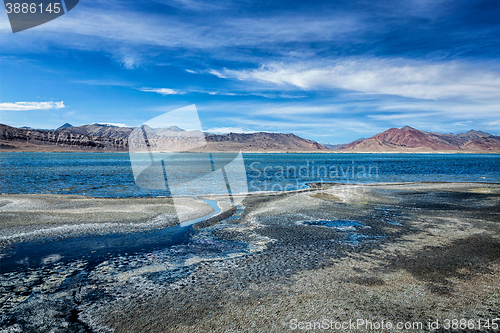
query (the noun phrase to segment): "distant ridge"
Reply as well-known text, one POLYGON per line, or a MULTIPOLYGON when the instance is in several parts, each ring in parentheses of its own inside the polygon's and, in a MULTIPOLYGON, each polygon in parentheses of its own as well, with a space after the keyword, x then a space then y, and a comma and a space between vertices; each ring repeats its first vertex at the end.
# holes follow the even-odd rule
POLYGON ((66 128, 70 128, 74 126, 68 123, 66 123, 56 129, 56 131, 61 130, 66 128))
MULTIPOLYGON (((245 151, 307 151, 328 150, 316 142, 299 137, 293 134, 260 132, 256 133, 244 134, 239 133, 219 134, 204 133, 207 144, 206 150, 215 151, 236 151, 240 150, 245 151)), ((82 134, 114 138, 127 139, 134 128, 130 127, 112 127, 96 124, 63 129, 71 133, 82 134)), ((186 132, 177 126, 172 126, 167 128, 157 129, 152 131, 158 135, 168 135, 169 132, 186 132)), ((147 125, 142 125, 148 127, 148 131, 151 131, 147 125)))
POLYGON ((120 139, 102 137, 79 134, 74 134, 64 130, 68 129, 50 131, 44 130, 35 130, 15 128, 6 125, 0 124, 0 146, 3 150, 24 151, 124 151, 128 148, 126 140, 120 139))
MULTIPOLYGON (((409 126, 399 128, 392 128, 366 139, 362 138, 348 144, 340 145, 322 145, 314 141, 305 139, 293 134, 262 132, 244 134, 240 133, 218 134, 203 133, 208 144, 199 151, 227 152, 236 151, 273 152, 346 152, 388 153, 399 152, 456 152, 483 153, 487 152, 500 153, 500 137, 481 131, 471 130, 464 133, 455 134, 451 133, 445 134, 421 131, 409 126)), ((122 127, 106 124, 96 124, 76 126, 67 123, 54 130, 42 130, 27 128, 16 128, 0 124, 0 150, 5 151, 128 151, 128 138, 134 127, 122 127)), ((156 135, 156 140, 164 140, 170 136, 176 136, 178 140, 182 141, 182 137, 188 137, 190 132, 175 126, 166 128, 147 130, 156 135)))
POLYGON ((73 126, 62 128, 59 130, 74 134, 112 138, 119 139, 127 139, 129 135, 133 129, 132 127, 121 127, 105 124, 99 124, 95 123, 93 124, 74 127, 73 126))
MULTIPOLYGON (((74 127, 69 124, 65 124, 54 131, 48 131, 16 128, 0 124, 0 145, 0 149, 7 150, 30 151, 65 151, 69 150, 84 151, 128 151, 128 138, 134 127, 121 127, 104 124, 93 124, 74 127)), ((207 145, 201 151, 227 152, 234 151, 254 151, 258 152, 275 151, 281 152, 304 151, 329 151, 317 142, 302 138, 293 134, 260 132, 248 134, 232 133, 221 135, 204 133, 207 145)), ((189 132, 173 125, 172 127, 157 129, 148 128, 148 133, 154 133, 156 140, 163 140, 175 134, 177 140, 182 140, 182 137, 189 137, 189 132)))
POLYGON ((291 133, 289 134, 262 132, 244 134, 240 133, 232 133, 221 135, 209 134, 205 133, 208 149, 206 150, 217 151, 237 151, 241 149, 243 151, 328 151, 328 149, 314 141, 305 139, 291 133))
POLYGON ((368 139, 358 140, 335 149, 338 151, 353 152, 451 152, 455 151, 470 152, 500 152, 500 137, 481 131, 471 130, 465 133, 453 134, 443 134, 423 131, 407 126, 400 128, 391 128, 368 139))

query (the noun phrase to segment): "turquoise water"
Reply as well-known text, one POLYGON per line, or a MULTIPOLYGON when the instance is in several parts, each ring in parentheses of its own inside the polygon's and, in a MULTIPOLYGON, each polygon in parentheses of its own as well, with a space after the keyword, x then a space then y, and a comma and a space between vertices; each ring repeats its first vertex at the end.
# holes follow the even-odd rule
MULTIPOLYGON (((500 182, 500 155, 437 154, 289 154, 243 154, 249 191, 274 191, 293 190, 306 187, 308 182, 360 183, 430 181, 453 182, 500 182)), ((100 197, 147 197, 169 195, 168 190, 150 190, 139 187, 135 183, 128 154, 124 153, 0 153, 0 193, 37 193, 76 194, 100 197)), ((194 184, 210 193, 210 188, 216 185, 206 178, 194 184)), ((185 164, 197 163, 196 159, 189 160, 189 154, 186 154, 185 164)))

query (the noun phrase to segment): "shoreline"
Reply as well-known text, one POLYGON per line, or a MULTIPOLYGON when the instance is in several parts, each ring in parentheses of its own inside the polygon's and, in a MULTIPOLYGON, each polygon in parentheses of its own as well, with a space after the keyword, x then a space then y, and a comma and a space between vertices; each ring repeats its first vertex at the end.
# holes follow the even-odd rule
POLYGON ((0 247, 4 247, 11 243, 29 241, 45 237, 60 238, 88 235, 94 234, 98 235, 157 230, 178 225, 205 217, 213 213, 214 209, 205 202, 191 197, 179 198, 174 206, 171 198, 166 197, 146 198, 103 198, 78 195, 44 194, 0 194, 0 215, 2 222, 0 226, 0 247))
MULTIPOLYGON (((323 151, 218 151, 182 152, 175 152, 178 153, 218 153, 237 154, 241 152, 243 154, 359 154, 367 154, 371 155, 376 154, 410 154, 423 155, 427 154, 432 155, 449 155, 458 154, 487 155, 500 155, 500 151, 462 151, 458 150, 454 151, 408 151, 374 152, 335 151, 327 151, 321 150, 323 151)), ((105 153, 120 154, 129 154, 129 151, 105 151, 85 150, 71 149, 51 150, 47 151, 39 150, 30 150, 8 149, 0 149, 0 155, 2 152, 9 153, 97 153, 101 154, 105 153)), ((169 153, 167 152, 159 152, 162 153, 169 153)))
MULTIPOLYGON (((329 182, 326 181, 322 182, 305 182, 304 184, 310 187, 286 191, 254 191, 246 193, 237 193, 232 195, 240 197, 272 195, 288 193, 299 193, 305 191, 316 190, 322 185, 329 186, 333 185, 338 186, 374 186, 397 185, 428 184, 467 184, 500 185, 500 182, 470 181, 419 181, 397 182, 385 182, 355 183, 329 182)), ((185 195, 173 197, 164 195, 159 196, 135 197, 123 197, 117 196, 113 197, 109 196, 95 196, 84 194, 71 194, 49 193, 0 193, 0 199, 4 196, 16 195, 17 196, 50 196, 73 197, 92 199, 103 199, 118 200, 122 199, 126 200, 143 199, 169 199, 176 198, 180 199, 185 198, 196 198, 193 196, 185 195)), ((223 198, 228 197, 224 194, 209 194, 198 195, 198 198, 223 198)))
MULTIPOLYGON (((96 197, 85 195, 63 194, 22 194, 0 193, 0 216, 4 222, 0 226, 0 249, 12 243, 31 241, 46 237, 61 239, 67 237, 77 237, 94 234, 99 235, 152 231, 177 226, 193 224, 195 229, 214 225, 233 215, 237 208, 225 200, 228 196, 213 194, 202 195, 196 198, 189 196, 175 197, 177 206, 180 210, 176 215, 172 197, 167 196, 151 197, 96 197), (214 210, 207 204, 206 200, 216 203, 220 211, 213 216, 214 210)), ((500 183, 478 182, 449 182, 423 181, 421 182, 342 183, 314 182, 306 183, 308 188, 285 191, 273 191, 251 192, 247 194, 236 194, 235 197, 245 196, 248 200, 285 197, 316 192, 321 193, 333 190, 347 193, 361 189, 363 193, 368 189, 382 187, 408 189, 420 187, 452 191, 465 187, 470 189, 498 186, 500 183)))

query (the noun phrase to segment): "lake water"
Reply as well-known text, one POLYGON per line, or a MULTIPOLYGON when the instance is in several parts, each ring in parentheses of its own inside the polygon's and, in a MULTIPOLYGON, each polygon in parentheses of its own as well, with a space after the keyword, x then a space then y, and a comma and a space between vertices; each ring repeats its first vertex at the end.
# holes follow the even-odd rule
MULTIPOLYGON (((440 154, 331 154, 305 153, 267 154, 248 153, 243 155, 247 182, 249 191, 279 191, 306 188, 309 182, 362 183, 432 181, 449 182, 500 182, 500 155, 440 154)), ((98 197, 148 197, 169 195, 168 190, 152 190, 136 186, 128 153, 0 153, 0 193, 42 193, 87 195, 98 197)), ((184 154, 178 169, 187 174, 191 169, 187 166, 200 164, 198 155, 184 154)), ((205 177, 194 183, 203 192, 216 193, 215 179, 205 177)), ((192 194, 186 189, 185 195, 192 194)))

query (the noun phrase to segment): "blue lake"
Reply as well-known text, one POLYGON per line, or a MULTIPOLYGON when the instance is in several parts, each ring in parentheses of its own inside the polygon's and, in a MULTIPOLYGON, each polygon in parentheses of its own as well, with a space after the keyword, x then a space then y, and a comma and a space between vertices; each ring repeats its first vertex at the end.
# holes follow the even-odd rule
MULTIPOLYGON (((362 183, 431 181, 448 182, 500 182, 500 155, 496 154, 481 155, 461 154, 332 154, 304 153, 270 154, 247 153, 243 155, 249 191, 278 191, 305 188, 309 182, 362 183)), ((0 193, 42 193, 87 195, 98 197, 148 197, 169 195, 168 190, 152 190, 139 187, 135 183, 128 153, 0 153, 0 193)), ((186 157, 179 165, 181 170, 186 165, 199 163, 195 157, 185 153, 186 157)), ((210 180, 203 179, 196 185, 210 192, 210 180)))

